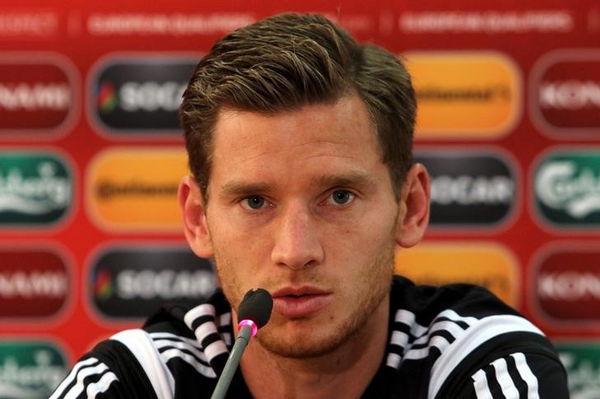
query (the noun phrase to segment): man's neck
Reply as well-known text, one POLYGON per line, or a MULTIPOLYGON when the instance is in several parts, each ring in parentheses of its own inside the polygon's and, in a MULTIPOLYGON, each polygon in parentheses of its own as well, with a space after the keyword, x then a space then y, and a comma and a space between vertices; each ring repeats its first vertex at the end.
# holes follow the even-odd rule
POLYGON ((333 352, 320 357, 305 359, 284 358, 266 350, 255 340, 251 342, 242 358, 241 365, 242 374, 254 398, 259 399, 285 398, 289 399, 349 398, 359 398, 377 371, 383 358, 387 342, 389 303, 388 296, 379 305, 363 327, 333 352))

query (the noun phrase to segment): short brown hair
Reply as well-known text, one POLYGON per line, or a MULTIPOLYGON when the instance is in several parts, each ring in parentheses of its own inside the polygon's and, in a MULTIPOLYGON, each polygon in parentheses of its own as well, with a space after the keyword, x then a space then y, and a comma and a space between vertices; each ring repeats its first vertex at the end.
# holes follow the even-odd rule
POLYGON ((359 45, 349 33, 322 16, 286 13, 264 19, 252 25, 236 30, 215 43, 211 50, 198 64, 183 96, 180 114, 191 171, 206 197, 211 168, 212 146, 212 134, 220 110, 224 107, 254 112, 271 113, 293 110, 305 105, 334 102, 347 93, 356 92, 365 103, 376 128, 383 163, 388 166, 397 196, 405 175, 412 162, 412 144, 416 107, 415 96, 410 77, 401 61, 389 52, 374 45, 359 45))

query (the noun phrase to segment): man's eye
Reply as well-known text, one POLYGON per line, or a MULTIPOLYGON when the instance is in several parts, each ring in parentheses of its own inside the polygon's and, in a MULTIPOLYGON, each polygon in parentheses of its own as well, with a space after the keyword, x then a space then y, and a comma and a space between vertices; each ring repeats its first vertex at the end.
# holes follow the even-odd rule
POLYGON ((338 205, 344 205, 350 203, 354 198, 354 194, 349 191, 345 190, 336 190, 331 194, 331 198, 334 203, 338 205))
POLYGON ((244 199, 243 198, 242 204, 245 208, 249 209, 256 210, 260 209, 264 207, 266 203, 266 201, 263 197, 259 196, 251 196, 244 199))

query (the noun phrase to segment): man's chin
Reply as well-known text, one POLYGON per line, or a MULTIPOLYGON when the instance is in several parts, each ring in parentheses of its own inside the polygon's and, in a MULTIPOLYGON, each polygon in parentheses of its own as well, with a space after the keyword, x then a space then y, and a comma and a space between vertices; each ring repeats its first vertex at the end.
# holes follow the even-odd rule
POLYGON ((263 348, 272 353, 281 357, 301 359, 314 358, 330 354, 345 343, 353 334, 352 329, 348 329, 343 323, 331 322, 329 318, 325 317, 325 322, 322 317, 291 320, 283 320, 276 317, 274 321, 260 331, 256 338, 263 348))
POLYGON ((328 331, 328 335, 315 334, 315 331, 306 333, 276 334, 266 334, 262 336, 257 336, 258 341, 264 349, 278 356, 287 358, 304 359, 320 357, 329 354, 334 351, 344 343, 347 337, 339 335, 335 335, 328 331))

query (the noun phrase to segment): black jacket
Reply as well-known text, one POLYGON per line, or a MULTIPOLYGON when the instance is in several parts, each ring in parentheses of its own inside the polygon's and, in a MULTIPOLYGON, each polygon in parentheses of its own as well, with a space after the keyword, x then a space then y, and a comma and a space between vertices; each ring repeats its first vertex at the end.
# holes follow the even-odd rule
MULTIPOLYGON (((523 399, 568 399, 566 374, 552 346, 539 329, 483 288, 462 284, 449 285, 441 287, 418 286, 396 275, 392 286, 387 350, 377 373, 363 394, 361 398, 436 399, 523 399)), ((188 309, 175 306, 168 307, 149 319, 142 329, 124 331, 99 344, 79 361, 50 398, 95 398, 156 399, 210 398, 232 345, 231 309, 222 293, 217 292, 204 304, 188 309)), ((252 397, 239 371, 228 392, 228 398, 243 399, 252 397)))

